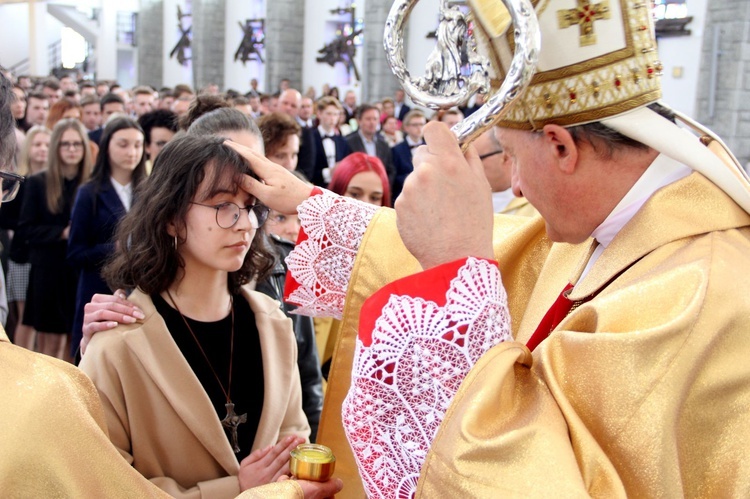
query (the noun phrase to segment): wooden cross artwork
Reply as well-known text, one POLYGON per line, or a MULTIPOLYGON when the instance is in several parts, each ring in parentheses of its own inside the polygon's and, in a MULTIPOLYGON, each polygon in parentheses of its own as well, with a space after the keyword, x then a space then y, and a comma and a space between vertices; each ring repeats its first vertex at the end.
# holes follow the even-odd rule
POLYGON ((247 61, 252 61, 256 60, 263 64, 264 62, 261 51, 264 46, 264 19, 247 19, 244 24, 238 21, 240 28, 243 32, 243 37, 237 50, 234 55, 234 61, 241 60, 244 66, 247 61))
POLYGON ((192 26, 188 26, 185 30, 182 26, 182 19, 186 17, 191 17, 191 13, 183 13, 179 4, 177 6, 177 14, 178 24, 177 26, 181 34, 180 38, 175 46, 172 50, 169 55, 170 58, 176 58, 179 63, 184 66, 188 66, 188 62, 191 58, 192 49, 191 48, 191 34, 192 26))
POLYGON ((558 11, 558 23, 560 29, 565 29, 571 26, 578 25, 580 30, 580 46, 587 46, 596 44, 597 39, 594 30, 594 23, 596 20, 609 19, 611 15, 609 4, 609 0, 603 0, 599 3, 594 4, 589 0, 577 0, 577 7, 572 9, 566 9, 558 11))

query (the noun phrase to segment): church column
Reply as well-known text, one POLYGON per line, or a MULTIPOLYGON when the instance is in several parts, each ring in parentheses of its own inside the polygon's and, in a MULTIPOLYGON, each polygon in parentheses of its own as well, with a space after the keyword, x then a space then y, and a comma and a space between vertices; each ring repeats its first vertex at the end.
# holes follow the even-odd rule
POLYGON ((225 18, 226 0, 192 0, 192 20, 193 32, 192 47, 193 67, 196 92, 210 83, 218 85, 222 90, 224 87, 225 39, 226 23, 225 18))
POLYGON ((99 15, 99 35, 96 42, 96 73, 97 79, 113 80, 117 80, 117 63, 118 59, 117 46, 117 5, 112 2, 102 2, 102 6, 99 15))
MULTIPOLYGON (((707 6, 706 24, 704 32, 697 106, 697 119, 722 137, 730 148, 737 156, 741 164, 747 168, 750 161, 750 22, 750 3, 745 0, 711 0, 707 6)), ((669 102, 668 94, 664 101, 669 102)))
MULTIPOLYGON (((380 2, 371 0, 366 2, 364 19, 365 33, 364 49, 365 53, 365 65, 363 77, 362 102, 373 102, 387 96, 393 96, 396 89, 400 87, 399 82, 393 74, 387 62, 383 45, 383 35, 386 19, 391 6, 391 2, 380 2)), ((404 33, 405 38, 408 33, 404 33)))
POLYGON ((140 83, 153 86, 158 90, 163 84, 163 59, 162 48, 164 44, 164 0, 140 0, 140 11, 138 17, 137 34, 138 56, 138 79, 140 83))
MULTIPOLYGON (((265 42, 266 58, 266 64, 265 81, 262 88, 265 92, 273 93, 277 91, 280 80, 286 78, 290 80, 292 87, 304 92, 302 85, 303 52, 305 12, 305 0, 273 0, 266 3, 266 38, 265 42)), ((313 15, 319 16, 319 12, 313 15)))
POLYGON ((29 12, 29 74, 39 76, 45 76, 50 73, 48 41, 46 27, 47 7, 46 2, 33 0, 30 0, 28 4, 29 12))

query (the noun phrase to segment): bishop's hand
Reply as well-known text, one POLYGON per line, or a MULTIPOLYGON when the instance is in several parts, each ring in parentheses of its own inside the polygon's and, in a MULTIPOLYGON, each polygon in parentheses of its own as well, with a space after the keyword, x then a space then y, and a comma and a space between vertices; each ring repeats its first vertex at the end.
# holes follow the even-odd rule
POLYGON ((398 230, 406 247, 425 269, 470 256, 494 259, 492 241, 493 215, 491 189, 484 173, 482 164, 474 148, 470 146, 465 156, 461 151, 456 137, 444 123, 430 122, 424 128, 425 146, 420 147, 413 158, 414 170, 406 179, 402 192, 395 203, 398 230))
POLYGON ((233 149, 246 159, 250 165, 251 170, 258 176, 259 180, 248 175, 244 176, 241 188, 258 199, 265 205, 274 210, 286 214, 293 214, 297 212, 297 207, 310 196, 313 187, 301 180, 283 167, 272 162, 263 156, 240 144, 228 140, 224 143, 233 149))

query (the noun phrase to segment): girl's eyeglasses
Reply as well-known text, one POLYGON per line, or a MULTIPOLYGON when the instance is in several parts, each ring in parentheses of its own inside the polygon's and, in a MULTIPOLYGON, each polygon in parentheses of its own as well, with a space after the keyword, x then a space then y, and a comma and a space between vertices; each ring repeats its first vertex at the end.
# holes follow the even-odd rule
POLYGON ((269 211, 268 207, 258 203, 251 206, 241 207, 235 203, 231 202, 227 202, 216 205, 209 205, 193 202, 190 204, 211 208, 216 210, 216 222, 219 227, 227 229, 233 227, 239 219, 242 210, 246 210, 252 226, 256 230, 260 228, 268 218, 269 211))

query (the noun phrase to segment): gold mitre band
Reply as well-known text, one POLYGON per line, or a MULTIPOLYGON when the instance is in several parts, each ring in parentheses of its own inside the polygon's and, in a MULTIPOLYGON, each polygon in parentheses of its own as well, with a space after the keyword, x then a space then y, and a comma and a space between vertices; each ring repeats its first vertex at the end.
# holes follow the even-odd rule
MULTIPOLYGON (((649 0, 532 0, 541 29, 541 45, 536 72, 530 84, 521 97, 513 103, 497 125, 517 129, 539 129, 549 123, 568 126, 597 121, 629 111, 656 101, 661 97, 660 78, 662 66, 658 59, 652 14, 649 0)), ((513 29, 506 29, 509 25, 507 11, 500 0, 468 0, 476 22, 478 43, 488 54, 497 77, 492 81, 499 82, 508 70, 514 51, 513 29)))

